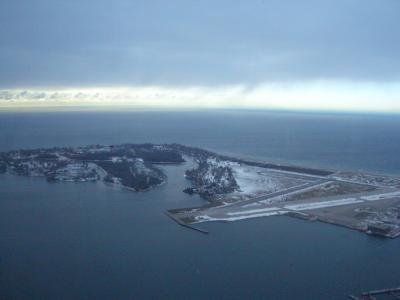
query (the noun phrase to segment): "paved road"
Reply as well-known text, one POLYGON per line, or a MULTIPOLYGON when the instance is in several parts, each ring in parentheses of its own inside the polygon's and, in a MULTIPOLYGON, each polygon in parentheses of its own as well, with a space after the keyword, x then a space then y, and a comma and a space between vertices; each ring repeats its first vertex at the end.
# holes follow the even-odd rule
POLYGON ((326 183, 333 180, 327 179, 321 179, 319 180, 300 185, 296 186, 283 190, 278 191, 260 196, 246 200, 241 201, 226 205, 222 207, 218 207, 212 208, 214 210, 226 208, 230 208, 239 207, 257 202, 270 199, 276 197, 284 195, 289 193, 296 192, 301 190, 310 188, 321 184, 326 183))
MULTIPOLYGON (((269 199, 280 196, 290 193, 299 191, 320 185, 327 182, 332 181, 328 179, 323 179, 319 180, 296 186, 286 189, 267 194, 257 197, 242 201, 222 206, 212 207, 208 208, 204 210, 190 212, 186 212, 183 214, 187 217, 194 217, 199 215, 203 215, 207 210, 207 215, 214 215, 221 216, 227 214, 225 213, 233 212, 237 210, 246 205, 269 199)), ((277 203, 276 206, 280 206, 277 203)))

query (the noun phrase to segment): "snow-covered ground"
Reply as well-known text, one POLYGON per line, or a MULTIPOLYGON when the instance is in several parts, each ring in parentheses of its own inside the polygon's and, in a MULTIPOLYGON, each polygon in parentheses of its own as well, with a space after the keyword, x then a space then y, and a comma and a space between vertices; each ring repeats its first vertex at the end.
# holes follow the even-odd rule
POLYGON ((307 178, 302 179, 297 176, 295 177, 289 174, 282 174, 263 168, 250 166, 242 164, 232 164, 231 167, 236 181, 239 186, 239 191, 232 193, 232 196, 254 197, 260 195, 274 192, 291 187, 303 184, 309 182, 307 178))
POLYGON ((385 193, 381 194, 377 194, 368 196, 364 196, 360 197, 361 199, 369 201, 375 201, 379 200, 388 199, 396 197, 400 197, 400 191, 396 191, 396 192, 385 193))
POLYGON ((239 166, 239 163, 233 162, 232 161, 218 160, 216 158, 212 157, 207 159, 207 164, 212 165, 216 167, 228 167, 239 166))
POLYGON ((365 201, 357 198, 346 198, 342 199, 329 201, 307 203, 292 205, 286 205, 282 207, 272 207, 256 209, 234 212, 227 213, 227 217, 211 217, 207 215, 203 215, 195 217, 196 222, 217 221, 234 221, 254 218, 270 216, 281 215, 288 213, 290 211, 302 211, 336 206, 353 204, 363 202, 365 201))
POLYGON ((274 178, 270 177, 263 176, 256 168, 247 166, 237 165, 232 167, 235 179, 239 186, 242 193, 245 194, 256 194, 262 192, 272 192, 277 190, 282 186, 278 180, 274 180, 274 178))
POLYGON ((254 209, 250 210, 235 212, 227 213, 227 215, 233 215, 231 216, 238 215, 249 214, 260 213, 269 212, 279 210, 279 208, 277 207, 270 207, 268 208, 254 209))
POLYGON ((217 183, 219 184, 223 187, 227 187, 231 184, 230 175, 228 171, 227 167, 230 167, 236 164, 236 163, 228 161, 223 161, 217 160, 214 158, 209 158, 207 161, 208 165, 210 166, 203 176, 204 183, 209 184, 217 183), (225 168, 223 172, 219 172, 218 168, 225 168))
POLYGON ((56 172, 55 179, 62 181, 78 181, 76 180, 83 181, 94 181, 98 180, 95 165, 91 163, 68 163, 65 167, 57 169, 56 172))
POLYGON ((343 199, 327 201, 324 201, 308 203, 289 205, 285 205, 284 208, 287 209, 296 211, 309 210, 323 208, 336 206, 353 204, 358 203, 364 202, 364 201, 358 198, 347 198, 343 199))
POLYGON ((363 195, 355 195, 345 198, 345 197, 322 201, 315 201, 306 203, 304 202, 295 204, 285 203, 277 203, 272 207, 266 207, 259 203, 244 206, 239 210, 218 213, 218 208, 211 210, 208 214, 195 216, 195 222, 218 221, 234 221, 262 217, 279 215, 283 215, 291 211, 297 212, 314 210, 319 209, 333 207, 350 205, 369 202, 367 201, 376 201, 400 197, 400 190, 395 191, 391 191, 387 191, 383 193, 379 193, 363 195))
POLYGON ((365 173, 355 172, 338 172, 330 176, 331 178, 342 181, 354 183, 366 184, 378 187, 400 187, 400 177, 381 175, 365 173))
POLYGON ((301 188, 302 185, 298 185, 299 189, 293 192, 289 192, 282 195, 267 199, 268 200, 262 200, 258 202, 264 204, 269 204, 279 202, 287 201, 292 196, 317 189, 322 187, 330 183, 331 182, 324 182, 310 187, 309 188, 308 183, 302 184, 306 187, 305 188, 301 188))
POLYGON ((198 216, 195 218, 197 223, 209 221, 235 221, 248 219, 262 217, 278 215, 281 215, 287 213, 287 211, 283 211, 277 210, 276 211, 260 213, 248 215, 231 217, 221 218, 217 218, 211 217, 207 215, 198 216))

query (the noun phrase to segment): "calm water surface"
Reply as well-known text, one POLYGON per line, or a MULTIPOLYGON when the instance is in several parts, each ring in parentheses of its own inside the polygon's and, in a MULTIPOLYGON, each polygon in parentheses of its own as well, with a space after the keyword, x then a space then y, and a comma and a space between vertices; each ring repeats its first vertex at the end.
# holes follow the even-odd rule
MULTIPOLYGON (((167 184, 146 193, 135 193, 106 186, 101 183, 51 184, 41 179, 0 175, 0 299, 293 299, 346 299, 348 294, 370 289, 400 285, 400 240, 385 240, 326 224, 314 223, 283 217, 273 217, 230 223, 205 223, 200 226, 210 231, 210 235, 204 235, 179 227, 162 214, 167 209, 204 203, 196 196, 188 196, 180 191, 188 185, 182 174, 190 165, 164 167, 170 178, 167 184)), ((127 142, 177 142, 260 159, 335 168, 356 169, 395 174, 400 174, 400 118, 393 116, 276 113, 227 111, 223 112, 174 112, 78 113, 46 113, 0 114, 0 150, 68 145, 105 144, 127 142)))

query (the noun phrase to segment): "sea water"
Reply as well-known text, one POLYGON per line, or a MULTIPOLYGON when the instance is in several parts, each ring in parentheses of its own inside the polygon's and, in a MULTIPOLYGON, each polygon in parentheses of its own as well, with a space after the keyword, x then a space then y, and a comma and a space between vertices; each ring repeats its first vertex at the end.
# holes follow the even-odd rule
MULTIPOLYGON (((227 223, 203 223, 198 226, 211 232, 208 236, 179 226, 164 215, 166 209, 200 205, 205 202, 197 196, 189 196, 181 191, 190 184, 183 178, 184 170, 193 166, 189 161, 186 165, 162 167, 168 175, 168 183, 150 191, 137 193, 96 183, 49 183, 40 178, 29 178, 0 175, 0 299, 303 299, 345 299, 350 294, 366 290, 398 286, 400 282, 400 241, 372 237, 359 232, 327 224, 309 222, 282 216, 227 223)), ((0 113, 0 151, 24 148, 148 142, 159 143, 175 142, 240 156, 278 162, 334 169, 359 170, 400 175, 400 116, 248 111, 215 111, 143 112, 0 113)))

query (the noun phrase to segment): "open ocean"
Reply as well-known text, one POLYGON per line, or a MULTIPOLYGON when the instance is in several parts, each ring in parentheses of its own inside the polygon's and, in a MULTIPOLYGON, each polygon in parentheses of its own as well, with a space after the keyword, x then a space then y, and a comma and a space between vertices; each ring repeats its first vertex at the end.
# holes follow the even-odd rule
MULTIPOLYGON (((200 205, 205 202, 197 196, 190 196, 181 192, 188 184, 182 175, 188 166, 164 166, 169 178, 168 183, 151 191, 139 193, 108 187, 100 183, 48 183, 43 179, 0 175, 0 299, 239 299, 347 299, 348 295, 367 290, 400 286, 400 239, 392 240, 372 237, 356 231, 321 223, 308 222, 287 217, 271 217, 228 223, 204 223, 199 226, 211 232, 208 236, 180 227, 162 214, 166 209, 200 205)), ((124 112, 0 113, 0 151, 25 148, 98 144, 175 142, 239 156, 277 162, 334 169, 357 170, 400 175, 400 116, 391 115, 241 111, 124 112)))

